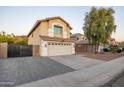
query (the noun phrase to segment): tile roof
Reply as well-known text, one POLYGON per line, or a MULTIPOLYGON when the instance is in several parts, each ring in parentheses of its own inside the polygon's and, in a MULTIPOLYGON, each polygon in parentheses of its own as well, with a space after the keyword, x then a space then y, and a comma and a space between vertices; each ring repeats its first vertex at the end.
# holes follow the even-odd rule
POLYGON ((76 42, 76 44, 89 44, 89 41, 87 40, 83 40, 76 42))
POLYGON ((44 40, 45 41, 52 41, 65 42, 74 42, 72 39, 68 38, 64 38, 52 37, 40 35, 40 38, 44 40))
POLYGON ((83 36, 83 34, 79 33, 73 33, 75 34, 71 34, 71 38, 76 38, 74 37, 81 35, 79 36, 83 36))

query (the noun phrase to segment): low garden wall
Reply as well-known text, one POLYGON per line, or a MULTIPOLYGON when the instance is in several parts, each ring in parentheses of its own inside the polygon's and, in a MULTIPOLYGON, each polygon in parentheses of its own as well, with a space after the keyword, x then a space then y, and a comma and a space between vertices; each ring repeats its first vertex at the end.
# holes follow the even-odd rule
POLYGON ((8 47, 7 49, 8 44, 6 43, 0 43, 0 59, 4 58, 8 58, 7 57, 8 47))
POLYGON ((39 49, 40 49, 39 45, 33 45, 32 49, 33 51, 33 56, 36 56, 34 57, 39 56, 40 56, 39 49))

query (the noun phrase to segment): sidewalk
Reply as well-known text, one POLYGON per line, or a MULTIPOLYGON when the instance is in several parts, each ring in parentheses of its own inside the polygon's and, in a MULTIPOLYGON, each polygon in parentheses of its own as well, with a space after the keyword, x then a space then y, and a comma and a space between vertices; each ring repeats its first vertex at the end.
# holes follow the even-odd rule
POLYGON ((33 82, 26 84, 18 86, 16 87, 95 87, 104 85, 106 83, 122 72, 124 69, 124 57, 122 57, 108 62, 104 62, 104 63, 92 66, 84 69, 80 69, 76 71, 71 72, 64 74, 59 75, 44 79, 34 82, 33 82))

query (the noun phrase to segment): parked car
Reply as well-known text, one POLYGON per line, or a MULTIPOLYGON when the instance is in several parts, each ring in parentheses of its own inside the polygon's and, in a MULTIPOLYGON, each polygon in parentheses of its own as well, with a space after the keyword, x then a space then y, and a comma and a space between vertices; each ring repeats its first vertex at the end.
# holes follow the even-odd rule
POLYGON ((103 48, 104 53, 105 52, 109 52, 110 50, 110 48, 109 48, 105 47, 107 48, 103 48))
POLYGON ((110 51, 114 53, 120 53, 124 50, 123 49, 121 46, 117 45, 111 45, 110 47, 110 51))
POLYGON ((122 51, 124 51, 124 47, 123 46, 122 51))
POLYGON ((122 46, 118 46, 118 51, 116 52, 121 53, 123 51, 123 47, 122 46))

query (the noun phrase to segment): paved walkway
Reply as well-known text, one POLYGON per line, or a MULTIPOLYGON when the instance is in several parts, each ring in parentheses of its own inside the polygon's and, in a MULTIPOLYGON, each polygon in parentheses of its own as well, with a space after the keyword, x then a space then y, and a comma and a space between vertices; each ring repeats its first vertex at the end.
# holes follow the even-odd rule
MULTIPOLYGON (((78 57, 74 55, 72 56, 68 56, 66 57, 62 56, 65 58, 56 57, 59 61, 57 62, 62 62, 62 64, 72 67, 73 69, 77 69, 76 71, 70 72, 63 74, 59 75, 44 79, 34 82, 23 85, 19 85, 22 87, 92 87, 101 86, 103 85, 112 79, 124 70, 124 57, 119 58, 111 61, 109 62, 103 62, 99 60, 96 60, 82 57, 78 55, 78 57), (92 65, 84 64, 87 63, 91 63, 91 64, 92 65), (63 60, 64 58, 66 61, 66 62, 63 60), (71 63, 72 61, 72 65, 71 63), (94 62, 92 63, 90 62, 94 62), (83 61, 80 61, 81 60, 83 61)), ((55 60, 57 60, 53 57, 50 58, 55 60)))

